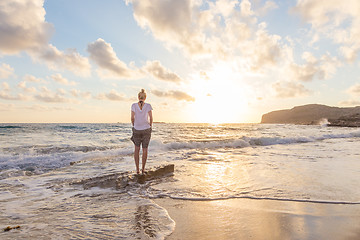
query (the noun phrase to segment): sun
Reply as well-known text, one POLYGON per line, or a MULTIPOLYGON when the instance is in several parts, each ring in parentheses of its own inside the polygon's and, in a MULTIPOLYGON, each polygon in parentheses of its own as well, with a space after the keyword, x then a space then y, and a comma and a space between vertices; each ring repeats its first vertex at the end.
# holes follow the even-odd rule
POLYGON ((221 123, 229 123, 240 122, 245 119, 244 115, 247 109, 247 99, 245 93, 246 87, 241 85, 241 79, 231 76, 231 71, 227 68, 218 68, 212 72, 206 74, 206 77, 193 82, 193 86, 195 101, 192 105, 192 117, 196 122, 220 124, 221 123))

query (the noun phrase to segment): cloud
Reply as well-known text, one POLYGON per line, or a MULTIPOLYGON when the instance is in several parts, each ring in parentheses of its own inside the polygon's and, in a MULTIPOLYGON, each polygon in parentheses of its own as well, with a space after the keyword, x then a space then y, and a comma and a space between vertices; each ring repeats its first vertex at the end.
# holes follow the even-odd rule
POLYGON ((15 100, 20 101, 25 100, 29 100, 29 97, 26 96, 20 93, 13 95, 11 94, 11 90, 9 84, 6 82, 2 82, 1 85, 0 95, 0 99, 9 100, 15 100))
POLYGON ((360 50, 360 2, 357 0, 349 0, 345 1, 341 0, 298 0, 297 4, 293 11, 299 14, 307 22, 311 24, 315 36, 323 36, 332 40, 335 44, 340 44, 339 51, 347 61, 351 62, 355 61, 360 50))
POLYGON ((39 94, 35 95, 35 99, 36 99, 43 102, 52 103, 61 103, 70 102, 70 100, 64 97, 64 92, 59 91, 56 93, 52 91, 45 87, 43 87, 42 86, 41 91, 39 94))
POLYGON ((27 88, 26 83, 27 82, 23 81, 19 83, 18 86, 20 88, 26 92, 33 93, 37 91, 35 87, 28 87, 27 88))
POLYGON ((45 82, 43 79, 35 77, 35 76, 28 74, 26 74, 23 78, 24 81, 29 82, 37 82, 35 83, 45 82))
POLYGON ((241 4, 240 2, 240 7, 241 15, 245 17, 253 16, 254 14, 253 10, 251 8, 251 4, 249 0, 242 0, 241 4))
POLYGON ((47 65, 51 69, 66 69, 80 76, 90 76, 90 65, 87 58, 81 56, 76 50, 70 49, 65 52, 60 51, 54 46, 48 43, 54 31, 53 25, 45 21, 45 16, 46 12, 43 6, 44 4, 44 0, 9 0, 0 2, 0 30, 1 34, 0 43, 0 53, 9 55, 16 54, 22 51, 26 51, 32 58, 47 65))
POLYGON ((64 52, 59 50, 54 46, 50 44, 28 50, 28 52, 35 60, 45 63, 50 69, 55 70, 63 70, 65 69, 70 71, 79 76, 85 77, 90 76, 91 68, 89 61, 86 57, 81 56, 75 49, 68 49, 64 52))
POLYGON ((189 0, 181 1, 143 0, 127 0, 126 2, 132 4, 134 17, 140 27, 150 30, 154 37, 159 40, 164 42, 168 47, 176 47, 183 51, 187 57, 204 62, 204 58, 213 63, 219 60, 226 60, 232 62, 236 61, 241 69, 240 72, 251 71, 263 72, 267 67, 272 67, 282 61, 288 46, 282 43, 282 38, 277 35, 272 35, 267 32, 265 23, 258 23, 257 16, 277 7, 274 2, 269 1, 262 7, 255 10, 250 1, 246 0, 240 1, 229 0, 209 1, 193 1, 189 0))
POLYGON ((17 1, 9 0, 0 2, 0 30, 1 34, 0 43, 0 51, 5 54, 15 54, 21 51, 39 47, 47 44, 53 32, 53 26, 45 21, 45 10, 43 7, 44 0, 27 0, 17 1))
POLYGON ((94 61, 100 68, 99 75, 104 78, 112 78, 129 79, 138 78, 138 72, 129 68, 126 64, 119 59, 116 54, 110 43, 106 43, 103 39, 99 38, 94 42, 88 44, 87 50, 90 54, 90 59, 94 61))
POLYGON ((278 6, 275 2, 271 1, 266 1, 264 5, 262 5, 260 9, 258 11, 259 15, 265 15, 270 11, 278 8, 278 6))
MULTIPOLYGON (((0 67, 0 79, 6 79, 13 75, 14 75, 14 70, 10 65, 3 63, 0 67)), ((1 33, 1 29, 0 31, 1 33)))
POLYGON ((191 96, 184 92, 180 91, 168 91, 166 92, 157 90, 153 90, 150 92, 159 97, 173 98, 179 100, 191 101, 195 101, 195 98, 191 96))
POLYGON ((288 98, 303 97, 309 95, 311 92, 302 85, 303 84, 292 82, 277 82, 273 84, 272 87, 275 91, 275 93, 276 97, 281 98, 288 98))
POLYGON ((65 85, 69 85, 73 86, 77 84, 76 83, 72 81, 71 82, 69 81, 60 74, 59 73, 51 75, 51 78, 55 81, 61 84, 65 85))
POLYGON ((360 96, 360 83, 356 83, 356 84, 350 87, 347 91, 350 95, 356 96, 360 96))
POLYGON ((246 43, 244 53, 244 57, 249 60, 249 65, 252 70, 257 72, 267 66, 274 66, 281 61, 283 55, 284 55, 282 47, 280 43, 281 37, 277 35, 269 35, 266 30, 266 24, 260 24, 259 27, 260 29, 256 31, 255 38, 250 42, 246 43))
POLYGON ((129 66, 124 62, 119 59, 116 54, 110 43, 105 42, 103 39, 99 38, 94 42, 88 44, 87 50, 90 54, 90 59, 94 61, 99 67, 98 71, 98 75, 102 78, 123 79, 136 79, 144 77, 148 74, 159 80, 164 81, 179 83, 183 81, 178 75, 170 70, 165 68, 159 61, 147 61, 145 65, 141 68, 136 68, 132 62, 129 66))
POLYGON ((195 51, 197 52, 202 50, 201 37, 191 28, 192 24, 191 14, 193 5, 191 0, 176 1, 148 0, 131 0, 126 2, 132 4, 134 12, 134 17, 138 23, 143 28, 149 28, 153 33, 156 38, 163 41, 167 41, 173 39, 173 41, 169 41, 170 45, 185 46, 190 52, 195 51))
POLYGON ((37 111, 43 112, 56 111, 71 111, 75 110, 74 108, 70 107, 52 107, 36 104, 34 104, 34 105, 26 107, 24 107, 25 109, 37 111))
POLYGON ((6 82, 2 82, 1 86, 4 91, 9 91, 10 89, 10 87, 8 83, 6 82))
POLYGON ((147 61, 145 66, 142 69, 146 71, 146 72, 150 74, 154 77, 159 80, 177 83, 179 83, 183 81, 178 75, 174 73, 167 69, 163 66, 161 64, 159 61, 147 61))
POLYGON ((0 98, 6 100, 29 100, 27 99, 29 98, 24 95, 20 93, 19 93, 16 95, 12 95, 7 91, 2 90, 1 92, 0 90, 0 98))
POLYGON ((112 89, 114 90, 112 90, 108 93, 102 93, 98 94, 95 98, 99 100, 104 100, 119 101, 123 101, 127 100, 125 96, 122 94, 116 92, 116 90, 112 89))
POLYGON ((91 97, 91 93, 89 92, 81 92, 80 90, 76 89, 71 89, 70 92, 71 95, 75 97, 81 97, 85 99, 89 99, 91 97))
POLYGON ((291 63, 285 68, 287 72, 285 75, 291 79, 300 81, 307 82, 311 81, 317 78, 317 79, 321 80, 328 79, 334 75, 336 71, 337 67, 341 66, 341 62, 335 57, 332 57, 328 54, 323 55, 320 59, 316 59, 310 52, 304 52, 303 56, 302 56, 306 63, 302 64, 291 63))

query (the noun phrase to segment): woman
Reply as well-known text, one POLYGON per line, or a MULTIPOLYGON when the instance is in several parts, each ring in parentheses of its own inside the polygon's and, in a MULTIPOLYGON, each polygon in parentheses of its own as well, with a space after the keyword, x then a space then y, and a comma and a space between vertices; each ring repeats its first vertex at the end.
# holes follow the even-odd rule
POLYGON ((145 103, 146 97, 145 89, 141 89, 141 92, 138 93, 138 98, 139 102, 132 104, 131 109, 131 120, 133 128, 132 129, 133 134, 131 138, 135 146, 134 157, 136 168, 137 175, 140 173, 139 168, 139 161, 140 145, 142 145, 143 152, 142 155, 142 174, 144 174, 145 166, 147 158, 148 151, 148 147, 150 140, 151 136, 153 119, 152 114, 152 105, 145 103))

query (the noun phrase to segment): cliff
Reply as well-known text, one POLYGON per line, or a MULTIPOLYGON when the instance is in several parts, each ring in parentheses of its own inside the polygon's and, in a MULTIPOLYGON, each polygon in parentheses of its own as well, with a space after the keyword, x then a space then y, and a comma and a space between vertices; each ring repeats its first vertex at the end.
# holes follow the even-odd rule
POLYGON ((293 124, 318 124, 324 119, 329 119, 334 122, 339 119, 342 118, 343 123, 345 123, 348 116, 352 116, 360 113, 360 106, 348 108, 330 107, 330 106, 315 104, 308 104, 310 105, 297 106, 291 109, 282 110, 274 111, 264 114, 262 117, 261 123, 270 123, 293 124))
POLYGON ((351 115, 343 116, 337 119, 329 119, 329 126, 333 126, 350 127, 360 127, 360 114, 358 113, 351 115))

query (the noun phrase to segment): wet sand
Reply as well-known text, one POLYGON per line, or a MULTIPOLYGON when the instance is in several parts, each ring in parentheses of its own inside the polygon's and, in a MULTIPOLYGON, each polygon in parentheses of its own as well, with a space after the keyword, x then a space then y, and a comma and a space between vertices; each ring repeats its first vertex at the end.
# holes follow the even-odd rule
POLYGON ((178 239, 292 239, 360 239, 360 205, 326 204, 264 200, 242 199, 236 199, 213 201, 198 201, 176 200, 165 198, 167 199, 156 199, 155 202, 166 209, 171 217, 176 223, 175 231, 165 239, 171 240, 178 239))

